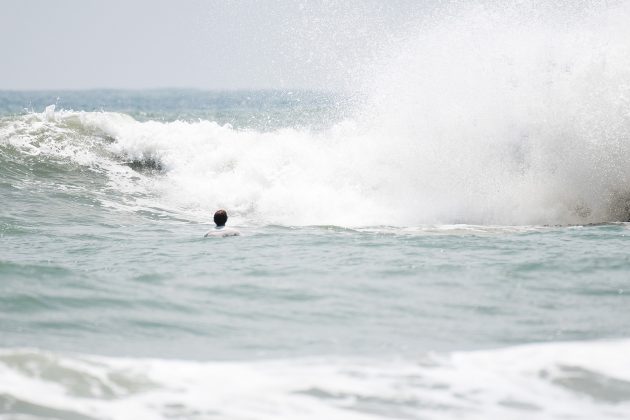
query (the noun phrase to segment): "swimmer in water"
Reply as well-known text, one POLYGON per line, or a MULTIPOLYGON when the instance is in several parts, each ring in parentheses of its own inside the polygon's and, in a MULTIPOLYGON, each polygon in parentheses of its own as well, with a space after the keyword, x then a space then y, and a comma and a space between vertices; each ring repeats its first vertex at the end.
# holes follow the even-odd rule
POLYGON ((225 227, 228 217, 226 211, 221 209, 215 212, 214 217, 215 228, 207 232, 203 237, 218 237, 239 236, 240 232, 234 229, 225 227))

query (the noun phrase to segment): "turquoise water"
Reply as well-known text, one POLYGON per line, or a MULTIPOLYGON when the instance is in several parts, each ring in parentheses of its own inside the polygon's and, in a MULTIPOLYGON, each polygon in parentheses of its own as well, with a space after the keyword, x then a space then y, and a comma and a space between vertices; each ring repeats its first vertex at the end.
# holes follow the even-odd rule
POLYGON ((220 241, 200 238, 206 225, 129 218, 121 225, 86 218, 78 225, 65 220, 20 232, 3 230, 2 341, 12 347, 39 347, 79 352, 202 359, 238 359, 332 354, 377 356, 382 354, 411 356, 430 350, 464 350, 537 342, 625 337, 629 335, 627 225, 540 229, 532 232, 485 231, 468 227, 439 230, 400 232, 392 229, 366 231, 327 227, 288 228, 284 227, 242 228, 242 237, 220 241))
MULTIPOLYGON (((629 338, 630 334, 630 225, 625 222, 622 191, 614 187, 599 208, 601 195, 573 187, 558 165, 545 190, 533 174, 499 170, 484 159, 487 176, 512 176, 507 185, 530 189, 527 198, 504 194, 497 177, 489 184, 454 187, 475 174, 461 156, 450 154, 456 166, 431 168, 426 150, 451 146, 441 143, 412 147, 406 132, 364 130, 365 121, 337 109, 352 100, 317 92, 244 92, 154 91, 144 92, 90 91, 86 92, 1 92, 0 132, 0 418, 187 418, 340 418, 344 419, 403 418, 617 418, 630 412, 629 338), (215 209, 223 207, 230 213, 229 225, 241 231, 239 238, 203 238, 215 209)), ((618 185, 617 162, 603 159, 595 153, 604 174, 595 181, 618 185)), ((538 160, 528 167, 548 175, 538 160)))

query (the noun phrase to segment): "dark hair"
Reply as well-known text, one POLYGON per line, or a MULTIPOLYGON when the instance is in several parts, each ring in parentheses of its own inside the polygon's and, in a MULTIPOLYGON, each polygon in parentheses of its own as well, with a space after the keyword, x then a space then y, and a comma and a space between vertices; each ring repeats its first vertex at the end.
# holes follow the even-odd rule
POLYGON ((219 210, 215 212, 214 217, 214 221, 217 226, 224 226, 226 223, 228 218, 227 214, 225 210, 219 210))

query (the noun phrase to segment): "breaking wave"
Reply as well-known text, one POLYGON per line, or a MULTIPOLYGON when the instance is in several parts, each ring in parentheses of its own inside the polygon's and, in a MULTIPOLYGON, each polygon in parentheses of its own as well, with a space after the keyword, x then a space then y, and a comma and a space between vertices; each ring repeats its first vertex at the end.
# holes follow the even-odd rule
POLYGON ((622 3, 610 7, 588 8, 572 14, 534 13, 534 9, 473 7, 423 21, 390 51, 386 58, 363 72, 361 90, 370 93, 351 118, 323 129, 285 128, 263 132, 252 129, 239 129, 209 121, 139 122, 123 114, 57 111, 50 107, 43 113, 3 119, 0 123, 0 143, 5 153, 64 161, 86 166, 106 175, 110 186, 123 194, 151 196, 144 205, 171 209, 193 220, 205 220, 215 208, 226 207, 240 224, 376 226, 409 226, 456 223, 490 225, 573 224, 630 220, 630 52, 629 5, 622 3))

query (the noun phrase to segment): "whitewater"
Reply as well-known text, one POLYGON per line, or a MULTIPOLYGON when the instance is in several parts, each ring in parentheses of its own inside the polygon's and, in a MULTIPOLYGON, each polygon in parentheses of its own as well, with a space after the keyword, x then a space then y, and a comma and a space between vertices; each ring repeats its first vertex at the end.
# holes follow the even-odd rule
POLYGON ((376 46, 372 62, 348 69, 348 87, 341 90, 212 91, 173 89, 138 91, 0 91, 0 419, 530 419, 612 419, 630 417, 629 323, 630 157, 630 7, 627 2, 590 2, 570 7, 522 3, 510 6, 445 4, 376 46), (239 238, 203 238, 218 208, 226 208, 239 238))

